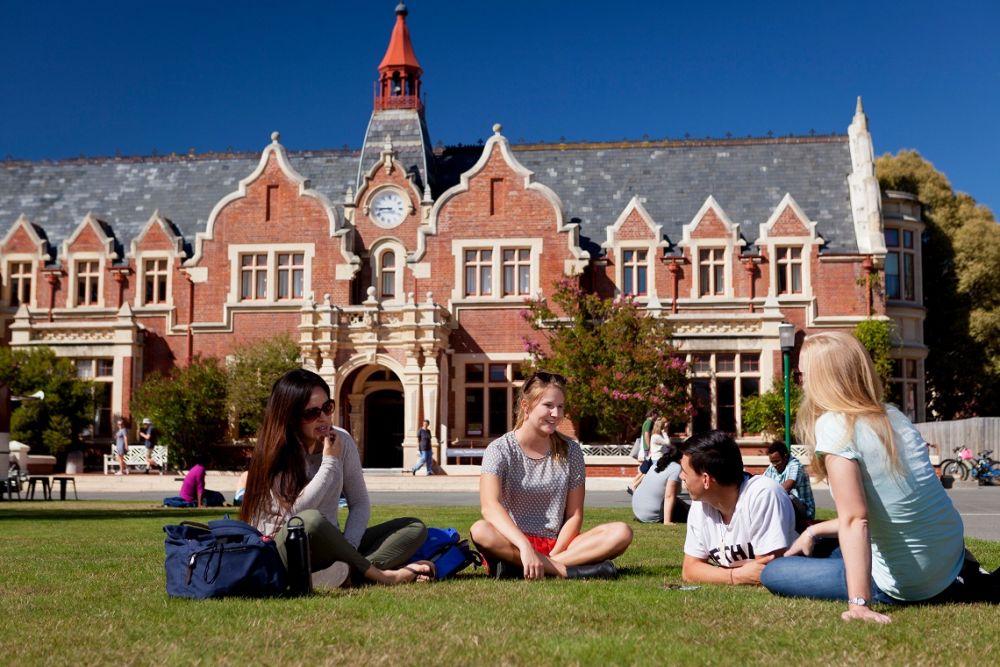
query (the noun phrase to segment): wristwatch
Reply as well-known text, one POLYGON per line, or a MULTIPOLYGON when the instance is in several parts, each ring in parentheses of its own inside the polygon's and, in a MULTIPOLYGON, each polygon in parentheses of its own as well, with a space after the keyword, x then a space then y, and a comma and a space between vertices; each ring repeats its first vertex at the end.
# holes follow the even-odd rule
POLYGON ((854 597, 848 599, 848 603, 852 605, 864 607, 868 607, 869 601, 862 597, 854 597))

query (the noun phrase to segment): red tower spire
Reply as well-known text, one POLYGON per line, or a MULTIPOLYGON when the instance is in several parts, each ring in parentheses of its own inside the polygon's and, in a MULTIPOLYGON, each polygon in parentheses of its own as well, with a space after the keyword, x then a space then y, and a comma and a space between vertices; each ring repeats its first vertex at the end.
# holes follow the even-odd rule
POLYGON ((376 84, 374 107, 376 111, 391 109, 411 109, 422 110, 422 104, 420 100, 420 78, 422 70, 415 56, 406 22, 408 11, 404 3, 400 2, 396 8, 396 21, 387 50, 378 68, 379 78, 376 84))

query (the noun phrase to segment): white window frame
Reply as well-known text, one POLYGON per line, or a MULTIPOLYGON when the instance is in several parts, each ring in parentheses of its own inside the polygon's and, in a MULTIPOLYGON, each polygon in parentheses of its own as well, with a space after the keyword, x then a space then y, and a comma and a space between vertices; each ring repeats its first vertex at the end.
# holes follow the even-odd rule
MULTIPOLYGON (((11 307, 19 307, 22 303, 30 308, 36 308, 36 299, 35 294, 38 283, 37 268, 37 259, 31 255, 17 254, 12 254, 4 257, 3 268, 3 304, 11 307), (17 306, 11 304, 13 293, 13 265, 22 265, 27 263, 30 267, 31 287, 28 291, 28 301, 20 300, 17 306)), ((17 274, 20 276, 25 274, 17 274)))
POLYGON ((920 232, 905 224, 901 224, 897 221, 893 221, 884 225, 883 233, 892 230, 898 234, 898 244, 890 247, 886 241, 886 267, 888 262, 888 256, 895 254, 898 258, 899 279, 900 293, 898 297, 891 297, 888 292, 888 274, 883 267, 886 279, 885 291, 887 300, 895 302, 902 302, 912 304, 920 303, 918 299, 920 292, 918 277, 921 273, 918 269, 919 255, 918 246, 921 242, 920 232), (913 298, 907 298, 905 294, 905 259, 907 255, 912 256, 913 298), (913 244, 909 249, 904 246, 904 233, 911 233, 913 244))
POLYGON ((696 290, 693 296, 703 299, 726 297, 732 294, 731 252, 727 247, 719 245, 706 245, 698 245, 694 259, 695 263, 693 274, 693 280, 696 290), (701 277, 703 266, 710 266, 709 277, 709 289, 706 293, 702 291, 703 286, 701 277), (722 289, 718 289, 715 278, 717 267, 722 267, 722 276, 723 284, 722 289), (711 253, 710 259, 706 262, 701 256, 705 252, 711 253), (721 253, 721 257, 716 257, 715 252, 721 253))
POLYGON ((69 262, 70 272, 68 277, 69 287, 67 291, 67 306, 85 308, 103 308, 105 304, 104 298, 106 258, 98 253, 85 253, 74 253, 69 262), (95 303, 78 303, 78 289, 79 267, 81 262, 97 262, 97 275, 96 298, 95 303))
POLYGON ((376 295, 381 302, 389 304, 401 303, 405 302, 404 283, 404 272, 406 265, 406 251, 404 246, 396 240, 379 243, 371 252, 371 266, 372 280, 376 295), (395 256, 393 283, 395 294, 388 298, 383 295, 382 284, 382 259, 387 252, 392 252, 395 256))
MULTIPOLYGON (((712 429, 718 428, 719 411, 717 382, 719 378, 734 380, 734 414, 738 437, 743 433, 742 415, 742 379, 757 379, 759 392, 765 391, 762 384, 762 352, 758 350, 699 350, 688 353, 686 359, 689 366, 691 379, 708 379, 710 383, 710 424, 712 429), (718 355, 732 355, 734 359, 733 371, 719 371, 718 355), (696 356, 709 357, 709 371, 695 371, 694 360, 696 356), (757 371, 742 370, 744 355, 757 360, 757 371)), ((694 417, 688 422, 688 432, 693 433, 694 417)), ((691 386, 693 393, 694 385, 692 381, 691 386)))
POLYGON ((776 297, 780 303, 788 302, 792 303, 810 301, 813 296, 811 278, 814 249, 826 242, 817 234, 815 222, 810 220, 805 213, 790 194, 786 194, 773 211, 768 221, 760 225, 760 236, 754 243, 765 252, 768 259, 768 297, 776 297), (801 293, 778 293, 778 248, 796 247, 801 248, 801 281, 802 289, 801 293), (772 236, 772 231, 786 210, 790 210, 804 227, 803 234, 795 236, 772 236))
POLYGON ((655 295, 654 282, 653 258, 655 254, 655 246, 651 248, 650 244, 639 244, 625 243, 617 247, 617 257, 615 275, 615 281, 620 294, 629 296, 638 300, 647 300, 655 295), (637 272, 633 276, 633 286, 637 286, 638 282, 637 273, 639 269, 645 269, 646 275, 646 289, 644 293, 634 292, 630 293, 625 282, 626 256, 627 252, 639 253, 644 252, 646 256, 644 260, 636 260, 630 264, 637 272))
POLYGON ((772 264, 775 266, 773 271, 775 292, 778 297, 785 296, 799 297, 805 294, 805 267, 808 250, 799 243, 787 245, 779 244, 774 245, 772 264), (799 269, 799 291, 794 291, 793 287, 792 273, 797 265, 799 269), (789 289, 783 292, 779 289, 782 274, 785 274, 786 285, 789 289), (791 251, 798 250, 800 256, 796 259, 791 257, 791 251))
POLYGON ((231 244, 228 248, 230 264, 230 292, 227 298, 229 306, 251 306, 282 304, 301 304, 310 298, 312 293, 311 274, 315 249, 312 243, 306 244, 231 244), (301 298, 279 299, 277 295, 277 255, 288 253, 299 253, 304 255, 303 270, 303 294, 301 298), (250 254, 267 255, 266 266, 267 285, 264 299, 243 299, 241 295, 241 257, 250 254))
POLYGON ((455 355, 454 394, 457 398, 456 413, 456 427, 455 436, 461 440, 482 441, 484 445, 497 437, 489 435, 488 423, 490 411, 489 388, 508 387, 509 427, 504 432, 513 428, 514 420, 513 416, 520 388, 525 380, 513 380, 511 364, 519 364, 523 368, 530 363, 530 358, 523 355, 497 354, 483 355, 479 354, 455 355), (468 389, 480 389, 484 392, 483 405, 483 425, 482 433, 478 435, 468 435, 468 428, 465 396, 468 389), (507 380, 502 383, 489 381, 489 364, 506 364, 507 380), (484 382, 466 382, 467 365, 482 364, 484 368, 484 382))
POLYGON ((140 253, 136 258, 137 282, 135 293, 135 306, 140 307, 148 307, 158 308, 167 307, 173 304, 173 297, 172 290, 173 282, 172 278, 174 257, 171 253, 155 252, 140 253), (164 302, 147 302, 145 292, 147 272, 146 263, 150 261, 159 261, 166 260, 166 270, 164 276, 166 284, 166 297, 164 302))
POLYGON ((532 298, 540 292, 540 257, 543 245, 542 239, 534 238, 506 238, 504 239, 456 239, 452 241, 452 253, 455 260, 454 288, 452 294, 452 302, 473 303, 491 302, 496 303, 515 301, 520 302, 532 298), (529 249, 530 287, 528 294, 503 295, 503 268, 502 253, 503 249, 529 249), (465 270, 465 254, 466 250, 492 250, 490 267, 492 272, 491 291, 486 295, 466 295, 465 270))

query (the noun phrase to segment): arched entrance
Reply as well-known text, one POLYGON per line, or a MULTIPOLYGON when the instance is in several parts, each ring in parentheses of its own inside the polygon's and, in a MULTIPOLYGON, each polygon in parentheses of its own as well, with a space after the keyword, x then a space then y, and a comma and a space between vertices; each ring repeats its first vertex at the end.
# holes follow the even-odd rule
POLYGON ((403 464, 404 416, 404 398, 401 390, 383 389, 372 392, 366 396, 364 407, 365 421, 365 439, 363 468, 400 468, 403 464))

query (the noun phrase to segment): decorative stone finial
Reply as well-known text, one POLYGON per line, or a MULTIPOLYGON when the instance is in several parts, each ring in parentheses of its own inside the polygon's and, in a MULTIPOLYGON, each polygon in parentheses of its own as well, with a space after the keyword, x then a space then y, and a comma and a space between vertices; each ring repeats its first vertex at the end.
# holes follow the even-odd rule
POLYGON ((400 3, 396 7, 395 12, 397 15, 408 16, 408 11, 406 7, 404 2, 398 2, 400 3))
POLYGON ((277 131, 273 131, 271 134, 271 140, 276 143, 279 141, 280 137, 280 133, 277 131))
POLYGON ((376 290, 374 286, 369 286, 366 291, 367 295, 369 299, 374 299, 376 294, 376 290))
POLYGON ((502 125, 499 123, 494 123, 492 127, 494 133, 498 135, 501 133, 502 129, 502 125))
POLYGON ((864 112, 862 101, 862 97, 860 95, 857 97, 856 112, 858 114, 863 114, 864 112))

